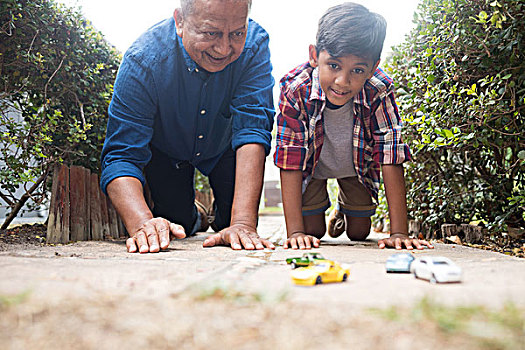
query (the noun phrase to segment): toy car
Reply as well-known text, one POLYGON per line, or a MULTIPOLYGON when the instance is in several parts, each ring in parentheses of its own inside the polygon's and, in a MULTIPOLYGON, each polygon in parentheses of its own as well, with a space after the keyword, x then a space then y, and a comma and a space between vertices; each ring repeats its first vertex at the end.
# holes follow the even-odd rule
POLYGON ((385 266, 387 273, 395 272, 406 273, 411 273, 410 268, 411 264, 415 259, 413 255, 409 253, 401 253, 395 254, 390 256, 387 260, 385 266))
POLYGON ((349 267, 343 266, 331 260, 315 260, 312 264, 306 267, 300 267, 291 271, 291 278, 294 283, 300 285, 314 285, 333 282, 342 282, 346 281, 350 273, 349 267))
POLYGON ((287 264, 290 264, 292 267, 294 269, 298 267, 303 267, 311 265, 314 261, 319 260, 325 260, 325 259, 320 253, 314 252, 307 252, 309 253, 304 253, 302 257, 295 257, 286 259, 287 264))
POLYGON ((460 282, 462 274, 461 269, 448 258, 435 256, 424 256, 415 260, 411 265, 411 270, 416 278, 426 279, 433 283, 460 282))

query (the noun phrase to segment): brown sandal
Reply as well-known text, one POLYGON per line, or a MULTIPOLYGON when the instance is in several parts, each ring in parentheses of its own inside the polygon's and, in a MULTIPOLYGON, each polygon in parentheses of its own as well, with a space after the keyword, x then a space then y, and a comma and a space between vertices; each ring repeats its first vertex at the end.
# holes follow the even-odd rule
POLYGON ((345 230, 345 220, 344 216, 341 212, 336 209, 334 209, 330 214, 328 220, 328 225, 327 232, 330 237, 335 238, 339 237, 345 230))

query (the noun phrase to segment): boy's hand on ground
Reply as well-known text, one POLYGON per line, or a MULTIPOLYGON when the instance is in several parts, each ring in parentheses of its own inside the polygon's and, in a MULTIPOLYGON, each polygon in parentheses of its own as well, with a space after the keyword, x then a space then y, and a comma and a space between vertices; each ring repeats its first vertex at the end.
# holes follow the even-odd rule
POLYGON ((300 232, 302 233, 295 233, 290 236, 286 241, 283 246, 284 249, 288 249, 288 247, 295 249, 305 249, 318 248, 320 244, 320 239, 310 235, 305 235, 307 234, 300 232))
POLYGON ((413 250, 415 246, 419 250, 424 249, 424 245, 425 246, 431 249, 435 248, 429 243, 425 240, 421 240, 416 238, 411 238, 406 234, 399 233, 395 233, 388 238, 379 240, 378 243, 379 248, 382 249, 386 247, 394 248, 397 250, 401 250, 404 246, 408 250, 413 250))
POLYGON ((247 225, 241 224, 234 224, 207 238, 203 243, 203 247, 211 247, 221 245, 231 246, 232 249, 237 250, 245 249, 248 250, 252 250, 256 249, 258 250, 266 248, 275 249, 274 244, 265 239, 261 239, 256 232, 255 229, 247 225))
POLYGON ((128 252, 133 253, 137 252, 144 253, 149 253, 147 252, 155 253, 167 248, 172 238, 176 238, 180 239, 185 237, 186 235, 183 227, 173 223, 163 218, 158 217, 150 219, 143 224, 140 229, 131 235, 131 237, 127 239, 126 244, 128 252))

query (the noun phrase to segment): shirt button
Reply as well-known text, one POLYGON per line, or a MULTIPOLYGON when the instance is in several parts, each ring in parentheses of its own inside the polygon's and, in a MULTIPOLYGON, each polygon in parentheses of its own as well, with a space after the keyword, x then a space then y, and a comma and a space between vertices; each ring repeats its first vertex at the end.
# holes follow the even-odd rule
POLYGON ((188 68, 188 71, 191 72, 191 68, 188 68))
POLYGON ((202 153, 196 153, 196 155, 198 158, 201 154, 202 153))
POLYGON ((199 70, 198 67, 197 69, 196 67, 195 72, 197 72, 198 74, 199 70))
POLYGON ((205 137, 203 135, 199 135, 198 137, 199 139, 203 139, 205 137))
POLYGON ((206 110, 204 109, 200 111, 200 114, 203 115, 206 113, 206 110))

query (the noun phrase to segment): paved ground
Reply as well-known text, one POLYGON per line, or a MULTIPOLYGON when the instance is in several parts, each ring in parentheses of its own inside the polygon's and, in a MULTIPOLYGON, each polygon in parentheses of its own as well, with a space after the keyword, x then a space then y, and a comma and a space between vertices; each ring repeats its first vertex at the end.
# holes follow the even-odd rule
MULTIPOLYGON (((463 270, 464 278, 461 284, 433 285, 408 275, 385 273, 384 262, 395 251, 378 249, 374 240, 356 243, 344 238, 324 240, 319 250, 326 257, 351 266, 351 274, 347 283, 305 287, 294 286, 289 278, 290 269, 283 260, 302 253, 278 247, 275 251, 233 251, 227 247, 201 248, 206 233, 172 243, 169 250, 156 254, 127 254, 123 241, 83 242, 61 246, 48 246, 0 253, 0 294, 8 308, 0 308, 5 320, 0 322, 0 341, 9 348, 26 348, 36 346, 42 348, 113 348, 123 344, 161 348, 293 348, 299 346, 345 348, 350 338, 355 348, 407 349, 426 344, 423 348, 440 348, 442 343, 421 343, 416 336, 409 338, 393 334, 395 341, 384 339, 373 332, 358 346, 360 328, 375 329, 361 313, 372 307, 411 306, 425 297, 447 305, 481 305, 497 309, 510 302, 525 310, 525 260, 461 246, 437 244, 435 249, 414 253, 440 255, 452 258, 463 270), (326 324, 340 325, 350 332, 320 340, 332 329, 326 324), (296 328, 309 319, 314 328, 296 328), (290 319, 287 327, 282 327, 279 322, 286 318, 290 319), (324 328, 316 326, 316 318, 321 319, 324 328), (264 334, 265 326, 271 334, 264 334), (355 322, 364 322, 361 328, 355 322)), ((274 239, 282 232, 283 218, 279 216, 262 216, 258 232, 274 239)))

